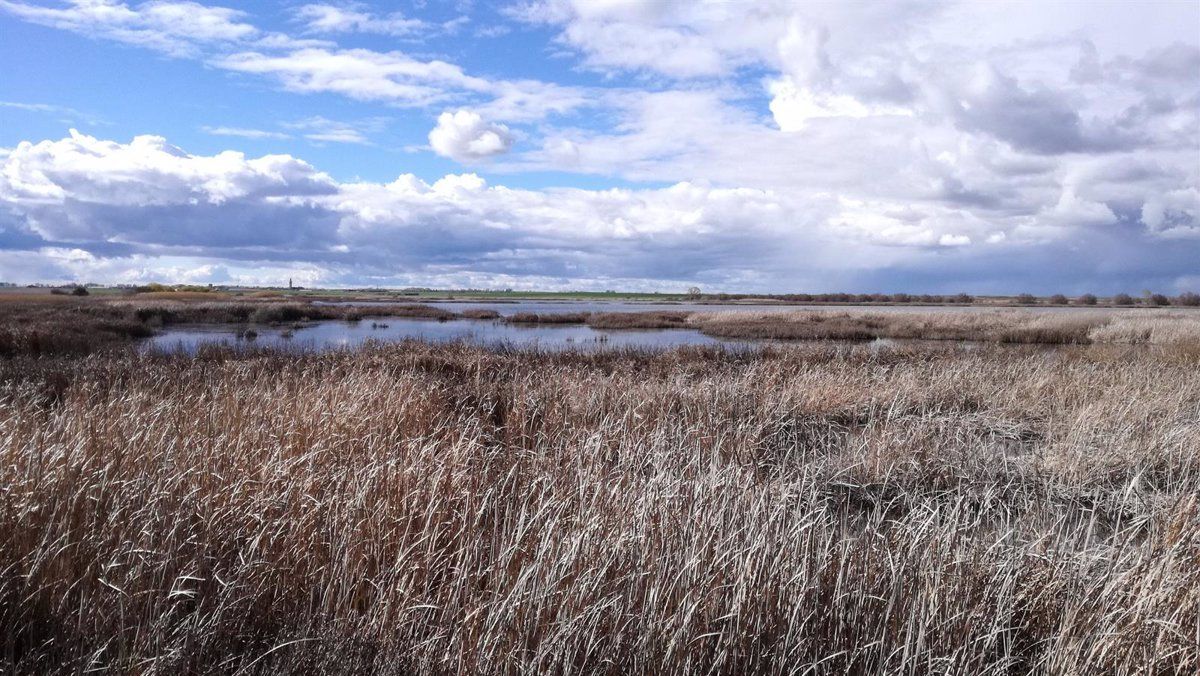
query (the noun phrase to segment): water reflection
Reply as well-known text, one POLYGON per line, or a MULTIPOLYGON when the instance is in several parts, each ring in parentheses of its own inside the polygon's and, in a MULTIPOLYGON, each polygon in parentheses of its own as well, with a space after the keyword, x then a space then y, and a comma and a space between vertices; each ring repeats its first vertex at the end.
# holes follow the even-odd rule
POLYGON ((347 305, 367 308, 371 306, 415 303, 457 312, 472 310, 494 310, 503 317, 519 313, 553 314, 557 313, 650 312, 664 311, 685 312, 783 312, 810 311, 864 313, 922 313, 941 312, 960 313, 1004 311, 1018 313, 1082 313, 1097 312, 1096 308, 1080 306, 1054 306, 1026 307, 971 305, 840 305, 832 304, 816 305, 749 303, 743 304, 723 303, 568 300, 456 301, 441 301, 399 298, 393 301, 313 301, 318 305, 347 305))
POLYGON ((554 350, 570 349, 641 348, 667 348, 686 345, 715 345, 744 346, 749 343, 711 337, 690 329, 638 330, 597 330, 585 325, 515 325, 502 322, 463 320, 441 322, 434 320, 394 318, 388 317, 352 322, 332 321, 318 322, 298 327, 255 327, 249 332, 228 327, 173 327, 146 340, 145 346, 151 349, 193 351, 205 344, 281 346, 320 350, 353 347, 370 340, 391 341, 418 339, 433 342, 466 342, 483 345, 506 345, 554 350))

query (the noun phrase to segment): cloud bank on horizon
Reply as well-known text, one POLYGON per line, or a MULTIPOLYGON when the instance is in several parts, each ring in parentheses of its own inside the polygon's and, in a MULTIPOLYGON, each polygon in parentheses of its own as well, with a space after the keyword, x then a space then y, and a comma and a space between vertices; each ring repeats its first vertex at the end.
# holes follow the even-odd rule
POLYGON ((0 81, 0 281, 190 282, 364 286, 677 289, 685 285, 725 291, 1098 292, 1200 289, 1200 6, 1195 3, 854 3, 595 0, 535 0, 486 9, 464 1, 448 9, 361 3, 255 3, 251 9, 166 0, 144 2, 0 0, 0 65, 9 76, 0 81))

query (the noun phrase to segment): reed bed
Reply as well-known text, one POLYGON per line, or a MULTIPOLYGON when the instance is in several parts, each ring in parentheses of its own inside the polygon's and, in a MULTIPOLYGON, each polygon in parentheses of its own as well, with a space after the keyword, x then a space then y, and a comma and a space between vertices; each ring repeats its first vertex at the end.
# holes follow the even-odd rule
POLYGON ((681 311, 631 311, 629 312, 574 312, 540 313, 523 312, 515 313, 505 318, 508 323, 521 324, 584 324, 597 329, 656 329, 689 328, 688 321, 692 313, 681 311))
POLYGON ((865 311, 814 311, 779 313, 693 313, 687 322, 706 334, 726 338, 792 340, 873 340, 879 338, 1041 344, 1141 343, 1200 346, 1200 312, 1191 311, 1175 312, 1144 310, 1122 311, 1102 310, 1061 313, 1020 310, 902 313, 884 313, 865 311))
POLYGON ((508 323, 519 324, 585 324, 591 314, 587 312, 573 312, 545 313, 517 312, 505 318, 508 323))
POLYGON ((593 328, 600 329, 658 329, 689 328, 687 321, 691 313, 676 311, 655 311, 651 312, 629 312, 593 313, 587 319, 587 324, 593 328))
POLYGON ((506 317, 491 309, 470 309, 458 312, 420 303, 379 304, 364 306, 259 299, 233 300, 175 300, 149 293, 122 299, 80 299, 70 296, 46 296, 54 301, 29 300, 0 302, 0 358, 20 354, 81 354, 145 337, 166 326, 193 324, 238 326, 296 324, 313 321, 357 321, 372 317, 447 320, 500 320, 516 324, 584 324, 600 330, 693 328, 715 337, 749 340, 817 340, 866 341, 880 338, 1039 344, 1146 343, 1200 351, 1200 310, 1097 310, 1062 313, 1018 309, 965 311, 880 312, 867 309, 782 312, 688 312, 684 311, 516 313, 506 317))
POLYGON ((873 349, 825 344, 746 351, 694 348, 662 352, 543 353, 402 342, 331 353, 206 349, 194 356, 124 353, 0 361, 0 671, 15 673, 241 673, 982 674, 1195 673, 1200 666, 1200 372, 1189 354, 1114 346, 873 349))
POLYGON ((469 310, 464 310, 459 313, 462 318, 478 320, 495 320, 500 318, 500 313, 495 310, 487 309, 467 309, 469 310))
POLYGON ((368 317, 394 317, 445 320, 457 319, 461 315, 436 307, 415 303, 379 305, 364 307, 288 302, 258 301, 212 301, 196 302, 138 298, 106 301, 59 296, 56 302, 29 301, 0 303, 0 358, 22 355, 84 354, 149 336, 165 326, 195 324, 240 326, 292 324, 313 321, 359 321, 368 317))

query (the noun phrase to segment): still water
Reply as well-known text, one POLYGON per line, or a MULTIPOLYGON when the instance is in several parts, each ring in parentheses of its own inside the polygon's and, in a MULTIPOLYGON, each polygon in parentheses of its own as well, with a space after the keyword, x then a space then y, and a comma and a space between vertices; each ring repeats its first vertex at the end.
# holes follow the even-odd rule
POLYGON ((370 340, 387 341, 417 339, 433 342, 466 342, 488 346, 501 345, 557 350, 570 349, 580 350, 634 347, 659 349, 687 345, 713 345, 746 346, 745 342, 714 338, 689 329, 641 330, 599 330, 583 325, 515 325, 491 321, 459 320, 440 322, 436 320, 393 318, 376 318, 357 322, 325 321, 290 330, 284 327, 253 327, 258 335, 252 340, 238 337, 231 327, 185 327, 171 328, 145 340, 144 346, 151 349, 192 352, 203 344, 223 344, 233 346, 265 346, 323 350, 353 347, 370 340))
POLYGON ((1075 306, 1046 306, 1027 308, 999 306, 961 305, 927 306, 921 305, 814 305, 757 303, 753 304, 676 302, 564 300, 464 301, 427 301, 400 298, 394 301, 314 301, 318 305, 345 305, 368 308, 373 305, 417 303, 456 312, 481 309, 495 311, 503 317, 519 313, 553 314, 558 313, 647 312, 664 311, 687 312, 781 312, 810 311, 864 313, 924 313, 937 312, 964 313, 997 311, 1051 313, 1079 313, 1096 312, 1095 308, 1075 306))
MULTIPOLYGON (((254 339, 238 338, 235 327, 223 326, 172 327, 144 341, 144 346, 151 349, 193 352, 203 344, 223 344, 233 346, 278 346, 320 350, 354 347, 368 341, 397 341, 416 339, 433 342, 465 342, 489 346, 533 347, 550 350, 577 350, 627 348, 661 349, 687 345, 720 345, 742 347, 761 345, 764 341, 731 340, 711 337, 692 329, 623 330, 602 330, 583 325, 515 325, 499 321, 463 319, 447 321, 385 317, 352 322, 334 321, 315 322, 293 329, 285 327, 253 327, 257 334, 254 339)), ((509 302, 479 302, 435 301, 424 304, 457 312, 476 309, 494 310, 503 316, 527 312, 543 314, 574 312, 633 312, 664 311, 704 312, 776 312, 814 309, 830 312, 975 312, 996 310, 977 306, 922 307, 918 306, 815 306, 751 304, 650 303, 627 301, 526 301, 509 302)), ((1095 310, 1070 307, 1047 307, 1034 309, 1007 309, 1006 312, 1089 312, 1095 310)), ((368 312, 372 302, 347 302, 368 312)), ((885 347, 898 341, 882 340, 874 342, 874 347, 885 347)))

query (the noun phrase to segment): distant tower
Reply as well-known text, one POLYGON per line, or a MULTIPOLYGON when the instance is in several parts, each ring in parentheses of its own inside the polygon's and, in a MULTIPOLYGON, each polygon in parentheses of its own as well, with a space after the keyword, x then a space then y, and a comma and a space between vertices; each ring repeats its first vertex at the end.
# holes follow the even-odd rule
POLYGON ((288 287, 289 289, 293 289, 294 288, 293 285, 292 278, 289 277, 288 287))

